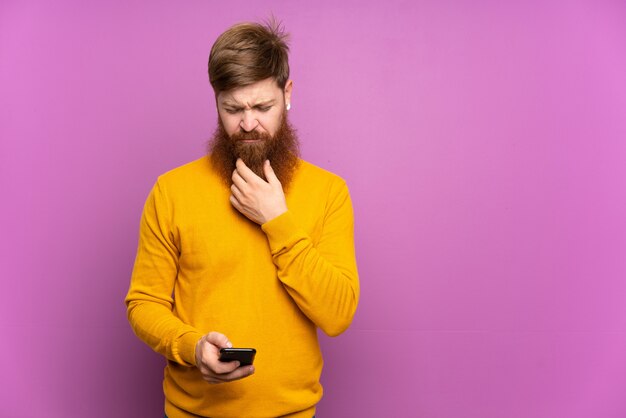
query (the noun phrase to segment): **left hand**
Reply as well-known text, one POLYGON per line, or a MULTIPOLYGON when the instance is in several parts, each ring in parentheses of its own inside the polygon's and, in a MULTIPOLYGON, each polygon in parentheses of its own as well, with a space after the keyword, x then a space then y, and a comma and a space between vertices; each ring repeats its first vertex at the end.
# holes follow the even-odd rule
POLYGON ((282 186, 270 165, 269 160, 266 160, 263 167, 267 181, 263 180, 247 167, 241 159, 237 159, 236 166, 232 176, 232 180, 230 202, 236 209, 249 219, 257 224, 261 225, 278 216, 287 211, 287 206, 282 186))

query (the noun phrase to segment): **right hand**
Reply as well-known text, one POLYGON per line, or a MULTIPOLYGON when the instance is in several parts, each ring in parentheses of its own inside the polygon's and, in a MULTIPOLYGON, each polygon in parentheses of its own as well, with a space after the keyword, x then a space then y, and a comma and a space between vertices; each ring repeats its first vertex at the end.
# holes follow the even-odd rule
POLYGON ((254 366, 248 366, 240 367, 239 361, 227 362, 223 362, 219 361, 220 351, 221 348, 231 348, 232 345, 226 336, 217 332, 210 332, 202 337, 196 344, 195 352, 196 364, 203 377, 203 379, 212 384, 223 383, 240 379, 247 377, 254 373, 254 366))

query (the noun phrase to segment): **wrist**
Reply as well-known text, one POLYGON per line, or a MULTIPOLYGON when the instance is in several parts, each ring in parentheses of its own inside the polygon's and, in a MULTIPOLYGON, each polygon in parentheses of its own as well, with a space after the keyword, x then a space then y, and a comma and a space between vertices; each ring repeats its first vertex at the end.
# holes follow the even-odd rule
POLYGON ((199 367, 201 350, 200 345, 202 341, 203 338, 200 338, 196 343, 194 353, 194 358, 196 367, 199 367))
POLYGON ((266 223, 280 216, 286 212, 287 212, 287 208, 285 206, 284 208, 280 208, 276 210, 271 212, 265 216, 265 219, 263 223, 266 223))

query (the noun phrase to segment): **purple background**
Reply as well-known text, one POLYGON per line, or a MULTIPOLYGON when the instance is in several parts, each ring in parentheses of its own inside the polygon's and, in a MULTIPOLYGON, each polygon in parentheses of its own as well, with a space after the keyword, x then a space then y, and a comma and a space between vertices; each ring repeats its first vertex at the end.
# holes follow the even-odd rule
POLYGON ((137 417, 162 416, 162 360, 132 334, 123 305, 135 254, 140 213, 148 191, 159 174, 202 155, 217 118, 205 63, 215 37, 234 22, 264 18, 274 11, 292 34, 293 105, 290 115, 300 134, 304 158, 347 178, 355 204, 357 252, 362 284, 362 300, 352 328, 337 339, 323 338, 326 366, 323 377, 326 393, 318 412, 319 417, 529 418, 614 418, 626 416, 626 6, 623 1, 504 2, 494 1, 319 1, 315 2, 199 1, 2 1, 0 8, 0 107, 1 273, 0 417, 137 417))

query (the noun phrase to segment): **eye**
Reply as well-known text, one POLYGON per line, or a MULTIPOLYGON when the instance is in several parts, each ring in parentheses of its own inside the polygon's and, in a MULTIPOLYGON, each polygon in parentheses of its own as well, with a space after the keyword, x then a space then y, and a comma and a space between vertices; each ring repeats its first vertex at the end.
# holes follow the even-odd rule
POLYGON ((228 113, 231 114, 236 114, 238 111, 238 109, 228 108, 223 109, 228 113))
POLYGON ((262 106, 257 108, 262 112, 266 112, 270 110, 271 108, 271 106, 262 106))

